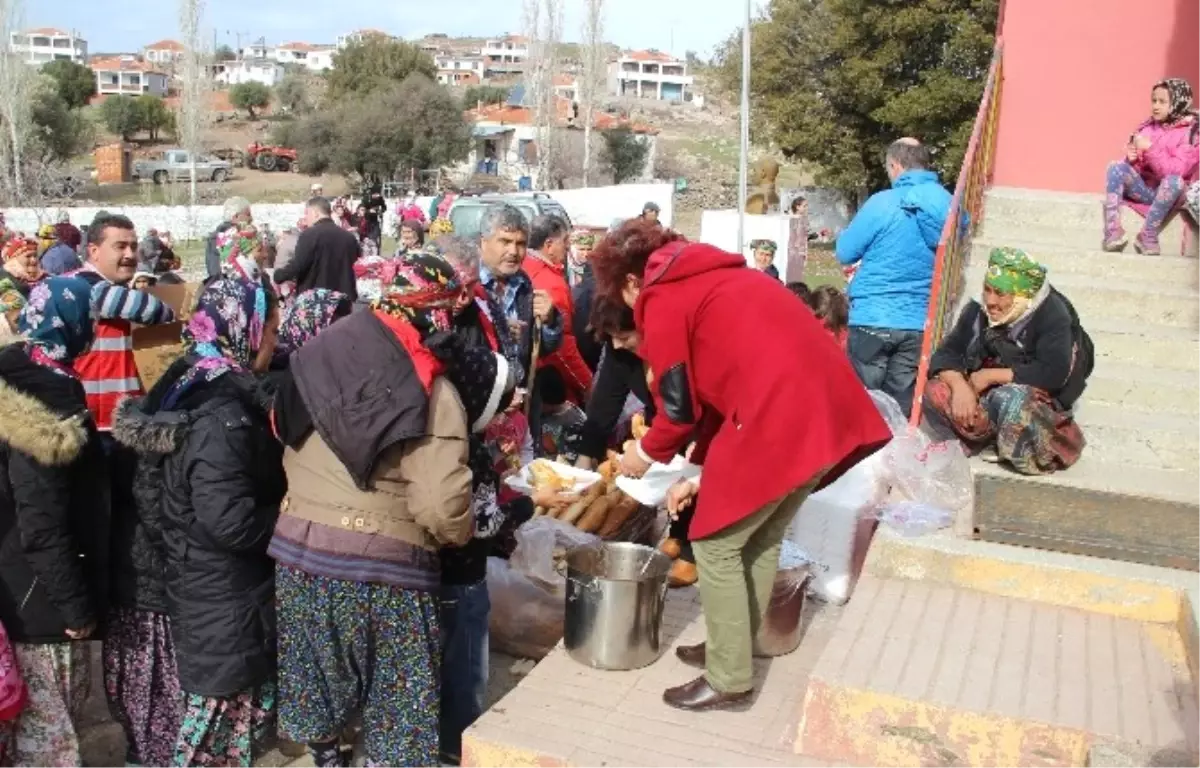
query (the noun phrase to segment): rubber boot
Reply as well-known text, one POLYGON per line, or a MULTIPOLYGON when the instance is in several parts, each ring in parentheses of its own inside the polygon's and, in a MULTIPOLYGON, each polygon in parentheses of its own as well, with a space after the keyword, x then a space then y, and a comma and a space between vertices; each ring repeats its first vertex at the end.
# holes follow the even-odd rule
POLYGON ((1120 252, 1126 247, 1128 239, 1121 224, 1120 215, 1120 197, 1115 194, 1108 194, 1103 205, 1104 225, 1104 238, 1102 246, 1103 250, 1110 252, 1120 252))

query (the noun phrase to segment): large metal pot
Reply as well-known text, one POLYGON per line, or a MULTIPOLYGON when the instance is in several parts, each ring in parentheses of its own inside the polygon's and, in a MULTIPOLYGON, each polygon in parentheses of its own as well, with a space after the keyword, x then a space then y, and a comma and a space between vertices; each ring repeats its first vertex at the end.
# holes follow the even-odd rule
POLYGON ((565 611, 564 645, 571 658, 587 666, 612 670, 631 670, 653 663, 662 653, 661 631, 670 559, 653 548, 637 544, 605 542, 573 549, 566 555, 567 575, 565 611))

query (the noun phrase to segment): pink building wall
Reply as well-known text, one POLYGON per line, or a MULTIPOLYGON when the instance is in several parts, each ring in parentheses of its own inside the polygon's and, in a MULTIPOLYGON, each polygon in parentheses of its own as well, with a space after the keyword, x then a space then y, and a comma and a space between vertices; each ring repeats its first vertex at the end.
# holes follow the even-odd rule
POLYGON ((1198 0, 1006 0, 1001 31, 1004 41, 1003 84, 993 181, 994 185, 1075 192, 1102 192, 1106 163, 1119 158, 1129 133, 1148 116, 1151 85, 1163 77, 1184 77, 1200 95, 1200 7, 1198 0))

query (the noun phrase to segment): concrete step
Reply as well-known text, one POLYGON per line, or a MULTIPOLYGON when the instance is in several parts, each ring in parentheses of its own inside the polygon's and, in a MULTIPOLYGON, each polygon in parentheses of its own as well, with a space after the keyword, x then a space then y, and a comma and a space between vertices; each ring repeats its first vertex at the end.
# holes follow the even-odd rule
POLYGON ((1151 284, 1156 287, 1166 285, 1176 288, 1200 289, 1200 262, 1187 259, 1144 256, 1130 250, 1126 253, 1108 253, 1095 247, 1084 249, 1021 238, 1011 241, 999 241, 975 237, 969 265, 985 265, 992 249, 1006 245, 1023 249, 1049 269, 1049 280, 1055 283, 1067 275, 1088 275, 1126 284, 1151 284))
POLYGON ((856 765, 1085 766, 1095 750, 1112 749, 1133 758, 1128 764, 1193 764, 1197 748, 1195 686, 1185 664, 1178 664, 1182 643, 1177 634, 1170 649, 1163 649, 1159 627, 1124 618, 916 580, 879 578, 869 573, 864 576, 811 675, 802 710, 797 752, 821 759, 840 760, 856 765))
POLYGON ((1200 463, 1200 442, 1196 417, 1171 412, 1137 412, 1117 406, 1083 400, 1075 407, 1075 417, 1088 443, 1083 453, 1094 459, 1114 465, 1195 472, 1200 463))
MULTIPOLYGON (((1009 188, 993 188, 986 193, 982 236, 987 240, 1005 242, 1014 238, 1031 237, 1039 242, 1058 243, 1088 249, 1098 248, 1102 237, 1103 219, 1101 194, 1080 194, 1009 188)), ((1163 254, 1196 256, 1197 249, 1196 225, 1186 215, 1176 214, 1170 218, 1160 235, 1163 254)), ((1144 219, 1131 209, 1122 207, 1122 224, 1131 237, 1140 230, 1144 219)), ((1127 250, 1134 252, 1131 244, 1127 250)))
POLYGON ((1154 413, 1170 412, 1195 419, 1200 417, 1200 392, 1196 372, 1157 368, 1147 368, 1127 364, 1105 357, 1097 360, 1096 367, 1088 381, 1081 401, 1154 413))
POLYGON ((1195 330, 1168 326, 1138 326, 1127 321, 1105 317, 1084 319, 1085 327, 1093 341, 1098 362, 1102 360, 1149 369, 1158 368, 1187 371, 1200 371, 1200 352, 1199 337, 1195 330))

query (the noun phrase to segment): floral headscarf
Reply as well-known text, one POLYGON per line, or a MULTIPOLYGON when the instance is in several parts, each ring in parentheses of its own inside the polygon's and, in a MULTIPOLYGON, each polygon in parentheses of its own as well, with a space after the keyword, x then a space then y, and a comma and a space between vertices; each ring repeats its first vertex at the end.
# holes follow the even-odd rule
POLYGON ((260 269, 253 255, 263 246, 262 238, 256 227, 248 224, 240 227, 231 227, 219 233, 216 238, 216 245, 223 264, 222 271, 233 270, 233 276, 255 281, 259 279, 260 269))
POLYGON ((62 373, 71 373, 63 368, 69 365, 87 349, 93 338, 93 327, 90 316, 91 286, 82 279, 67 277, 52 277, 33 286, 19 320, 19 329, 31 342, 30 354, 35 361, 62 373))
POLYGON ((383 286, 381 298, 373 304, 373 308, 405 320, 415 327, 423 337, 436 330, 450 330, 452 322, 451 312, 463 286, 453 267, 435 243, 430 243, 421 251, 408 256, 396 267, 396 273, 389 283, 383 286))
POLYGON ((350 310, 349 296, 339 292, 323 288, 317 288, 303 292, 296 297, 283 313, 278 334, 277 355, 289 355, 350 310))
POLYGON ((1193 91, 1191 85, 1185 80, 1181 78, 1168 78, 1157 82, 1153 87, 1152 91, 1161 88, 1168 92, 1170 103, 1170 110, 1165 122, 1170 123, 1174 122, 1193 112, 1190 110, 1193 98, 1193 91))
POLYGON ((265 288, 260 280, 248 280, 224 274, 208 284, 198 298, 196 307, 181 334, 187 356, 197 360, 174 384, 164 400, 164 408, 170 410, 190 388, 199 382, 212 382, 230 371, 244 371, 250 368, 261 344, 269 309, 265 288))
POLYGON ((11 277, 4 277, 0 279, 0 314, 5 314, 14 310, 20 310, 24 308, 27 302, 25 297, 11 277))
POLYGON ((436 218, 430 225, 428 231, 429 238, 432 239, 442 235, 452 234, 454 231, 453 223, 448 219, 442 218, 436 218))
POLYGON ((1046 279, 1046 268, 1037 262, 1022 250, 1008 247, 993 249, 990 254, 985 279, 985 283, 999 293, 1009 295, 1031 298, 1040 290, 1046 279))
POLYGON ((37 254, 39 246, 36 240, 20 237, 11 237, 4 245, 0 258, 5 263, 18 259, 23 259, 37 254))

